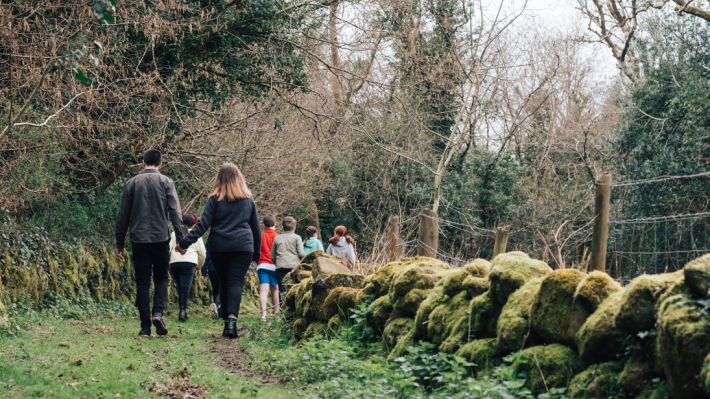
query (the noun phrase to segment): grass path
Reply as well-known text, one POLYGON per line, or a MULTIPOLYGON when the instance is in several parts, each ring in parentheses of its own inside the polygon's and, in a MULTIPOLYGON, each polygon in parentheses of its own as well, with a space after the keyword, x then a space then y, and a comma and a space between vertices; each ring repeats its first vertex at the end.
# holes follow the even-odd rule
POLYGON ((266 325, 258 321, 258 316, 245 316, 240 319, 240 341, 230 341, 221 337, 222 322, 205 317, 193 317, 186 323, 177 323, 175 315, 166 317, 169 333, 166 337, 143 338, 138 336, 139 324, 138 319, 56 320, 46 320, 33 329, 17 336, 0 336, 0 397, 15 398, 45 397, 62 398, 98 398, 121 397, 151 398, 156 397, 183 397, 186 392, 194 397, 227 398, 248 398, 253 397, 286 398, 308 395, 295 386, 276 383, 277 379, 260 376, 247 370, 254 368, 254 353, 278 350, 273 345, 274 340, 263 337, 279 335, 279 325, 266 325), (254 384, 254 380, 264 383, 260 388, 254 384))

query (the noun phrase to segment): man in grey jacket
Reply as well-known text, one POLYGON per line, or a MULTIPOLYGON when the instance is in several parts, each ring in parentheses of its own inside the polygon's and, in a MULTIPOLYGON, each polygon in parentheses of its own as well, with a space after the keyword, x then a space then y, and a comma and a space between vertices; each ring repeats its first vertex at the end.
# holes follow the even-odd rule
POLYGON ((279 293, 282 298, 287 293, 283 284, 283 278, 295 268, 306 255, 304 249, 302 238, 294 232, 297 224, 295 218, 289 216, 284 218, 283 223, 283 233, 279 235, 274 239, 271 251, 271 258, 276 268, 276 276, 279 289, 279 293))
POLYGON ((139 335, 149 337, 151 333, 150 290, 151 274, 155 286, 153 302, 152 321, 158 335, 166 335, 168 331, 162 316, 167 293, 170 253, 169 243, 171 235, 168 224, 168 214, 173 225, 178 243, 188 232, 183 223, 179 200, 172 180, 158 172, 162 165, 162 154, 157 150, 147 150, 143 156, 143 171, 126 183, 118 215, 116 229, 116 254, 119 258, 124 259, 126 234, 130 225, 130 236, 137 289, 136 304, 138 308, 141 322, 141 330, 139 335))

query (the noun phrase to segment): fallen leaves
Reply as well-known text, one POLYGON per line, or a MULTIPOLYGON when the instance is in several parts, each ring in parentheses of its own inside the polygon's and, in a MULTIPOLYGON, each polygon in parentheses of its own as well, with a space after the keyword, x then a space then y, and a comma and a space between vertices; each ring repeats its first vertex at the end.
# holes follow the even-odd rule
POLYGON ((179 370, 174 374, 172 375, 173 380, 165 384, 158 383, 156 382, 153 387, 150 388, 150 392, 163 396, 171 398, 203 398, 208 392, 207 388, 198 384, 193 384, 190 380, 190 375, 188 370, 185 367, 183 370, 179 370))
POLYGON ((97 328, 97 333, 103 335, 112 335, 115 330, 114 328, 110 327, 102 327, 98 329, 97 328))
POLYGON ((74 389, 78 391, 77 386, 83 383, 84 382, 75 382, 73 383, 69 383, 68 385, 72 387, 74 389))

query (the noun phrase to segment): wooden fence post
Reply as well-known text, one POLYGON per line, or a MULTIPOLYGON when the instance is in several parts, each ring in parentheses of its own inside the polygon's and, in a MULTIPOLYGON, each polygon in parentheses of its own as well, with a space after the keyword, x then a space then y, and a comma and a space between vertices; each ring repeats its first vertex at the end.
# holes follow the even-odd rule
POLYGON ((417 254, 419 256, 425 256, 435 258, 437 253, 439 233, 438 224, 438 217, 437 213, 424 207, 421 212, 418 236, 419 245, 418 243, 417 254))
POLYGON ((496 232, 496 234, 494 246, 492 259, 498 255, 506 252, 506 249, 509 232, 508 232, 507 228, 503 227, 504 228, 499 228, 496 232))
POLYGON ((595 203, 592 239, 592 250, 590 262, 590 269, 605 272, 608 232, 611 185, 611 174, 604 174, 597 181, 595 196, 595 203))
POLYGON ((396 261, 403 257, 404 252, 404 248, 399 245, 403 242, 400 237, 401 226, 399 217, 395 216, 390 218, 386 234, 386 245, 385 249, 386 253, 386 261, 391 262, 396 261))

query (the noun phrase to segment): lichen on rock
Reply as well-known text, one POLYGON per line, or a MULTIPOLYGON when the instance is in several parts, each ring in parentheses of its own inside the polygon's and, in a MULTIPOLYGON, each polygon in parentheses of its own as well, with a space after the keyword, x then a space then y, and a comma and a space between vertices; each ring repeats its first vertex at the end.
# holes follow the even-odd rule
POLYGON ((705 359, 710 350, 710 319, 701 313, 703 307, 688 294, 689 290, 684 284, 679 284, 674 290, 673 294, 665 299, 661 304, 659 310, 656 342, 659 349, 660 361, 664 371, 672 397, 676 399, 704 398, 709 396, 698 380, 705 359))
POLYGON ((574 306, 574 296, 578 285, 584 277, 583 273, 575 269, 558 269, 546 276, 543 280, 531 313, 530 322, 533 330, 547 343, 560 343, 571 347, 575 346, 575 335, 590 313, 580 306, 574 306))
POLYGON ((578 374, 572 379, 566 396, 570 399, 606 399, 615 393, 619 393, 618 377, 624 365, 622 361, 617 361, 591 365, 582 372, 578 374))
POLYGON ((561 344, 553 344, 546 346, 537 346, 525 349, 516 359, 513 363, 512 367, 516 374, 525 373, 526 379, 525 385, 531 390, 534 395, 538 395, 545 392, 550 388, 565 388, 570 380, 584 369, 583 363, 575 351, 561 344))
POLYGON ((509 353, 522 350, 524 345, 535 345, 541 343, 535 332, 531 330, 529 320, 534 302, 542 283, 543 278, 536 278, 529 281, 509 297, 507 303, 503 307, 497 323, 497 333, 498 347, 501 353, 509 353))
POLYGON ((493 370, 497 367, 501 365, 503 361, 499 354, 499 349, 497 345, 497 340, 492 338, 474 340, 465 345, 458 350, 455 355, 460 357, 475 365, 472 368, 476 378, 480 378, 491 375, 493 370))
POLYGON ((544 276, 553 271, 548 265, 541 261, 531 259, 524 253, 515 251, 502 254, 496 256, 492 263, 489 275, 490 292, 494 300, 501 306, 505 304, 509 296, 531 279, 544 276))

